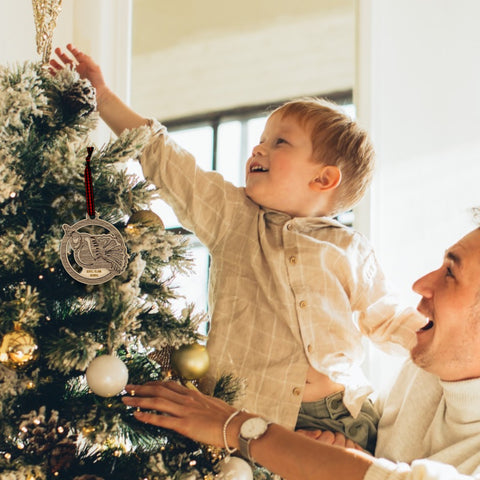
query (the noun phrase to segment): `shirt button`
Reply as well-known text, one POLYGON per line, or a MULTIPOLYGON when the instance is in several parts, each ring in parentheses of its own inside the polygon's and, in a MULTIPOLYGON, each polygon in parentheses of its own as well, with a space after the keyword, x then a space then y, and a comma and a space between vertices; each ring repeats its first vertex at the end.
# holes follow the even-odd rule
POLYGON ((297 387, 295 387, 292 391, 293 395, 295 396, 299 396, 301 393, 301 388, 297 387))
POLYGON ((313 351, 313 347, 310 343, 307 347, 307 349, 308 353, 312 353, 313 351))
POLYGON ((297 262, 297 260, 296 256, 291 256, 289 259, 290 263, 293 265, 295 265, 297 262))
POLYGON ((286 227, 287 229, 287 230, 291 231, 293 229, 293 225, 290 223, 288 223, 286 227))
POLYGON ((299 302, 299 304, 300 308, 305 308, 307 306, 307 302, 303 300, 299 302))

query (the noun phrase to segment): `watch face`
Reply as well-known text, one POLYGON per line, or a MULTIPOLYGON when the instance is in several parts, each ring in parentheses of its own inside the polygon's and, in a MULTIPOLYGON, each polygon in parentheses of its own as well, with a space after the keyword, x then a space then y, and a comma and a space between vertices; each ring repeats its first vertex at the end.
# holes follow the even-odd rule
POLYGON ((268 426, 268 422, 264 419, 260 417, 255 417, 247 420, 242 424, 240 431, 241 436, 247 439, 255 439, 264 434, 268 426))

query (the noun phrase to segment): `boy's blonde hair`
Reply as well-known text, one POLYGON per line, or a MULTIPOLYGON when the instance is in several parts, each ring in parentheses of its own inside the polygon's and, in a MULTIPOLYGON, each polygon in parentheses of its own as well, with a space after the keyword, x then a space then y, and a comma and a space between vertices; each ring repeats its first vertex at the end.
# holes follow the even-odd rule
POLYGON ((302 98, 286 102, 270 114, 292 117, 299 121, 300 125, 310 130, 313 149, 315 159, 320 163, 337 166, 341 172, 342 179, 337 189, 330 215, 334 215, 349 210, 361 200, 372 179, 375 162, 375 153, 368 134, 337 105, 324 99, 310 98, 302 98))

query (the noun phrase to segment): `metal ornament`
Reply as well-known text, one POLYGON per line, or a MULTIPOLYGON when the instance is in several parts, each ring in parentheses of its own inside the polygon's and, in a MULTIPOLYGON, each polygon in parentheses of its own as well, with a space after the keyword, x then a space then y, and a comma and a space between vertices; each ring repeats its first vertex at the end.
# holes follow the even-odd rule
POLYGON ((120 233, 112 224, 98 218, 90 218, 84 219, 71 226, 66 224, 62 226, 65 232, 60 247, 60 256, 62 264, 69 275, 81 283, 93 285, 103 284, 123 272, 126 268, 129 256, 123 238, 120 233), (92 227, 101 227, 109 233, 95 234, 91 233, 92 227), (87 232, 79 231, 84 228, 88 228, 87 232))
POLYGON ((36 32, 36 37, 37 51, 42 57, 42 62, 44 65, 48 64, 51 53, 53 35, 56 24, 57 18, 61 10, 61 6, 62 0, 32 0, 33 9, 36 32))

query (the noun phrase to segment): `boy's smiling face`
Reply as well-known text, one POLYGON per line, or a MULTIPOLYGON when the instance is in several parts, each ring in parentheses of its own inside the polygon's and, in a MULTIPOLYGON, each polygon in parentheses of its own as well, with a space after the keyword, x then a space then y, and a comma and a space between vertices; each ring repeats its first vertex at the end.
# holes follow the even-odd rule
POLYGON ((259 144, 254 148, 246 166, 246 195, 256 203, 264 207, 284 212, 293 216, 312 216, 313 191, 309 186, 323 166, 313 160, 313 149, 309 131, 301 126, 295 118, 274 114, 268 119, 259 144))

